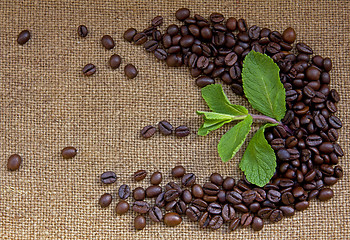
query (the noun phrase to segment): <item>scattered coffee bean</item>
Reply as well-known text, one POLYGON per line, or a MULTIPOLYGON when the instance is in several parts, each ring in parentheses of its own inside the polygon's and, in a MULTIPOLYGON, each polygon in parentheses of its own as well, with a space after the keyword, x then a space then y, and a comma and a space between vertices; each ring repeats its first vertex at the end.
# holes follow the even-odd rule
POLYGON ((68 147, 64 147, 66 148, 62 149, 61 154, 63 158, 67 159, 74 158, 76 156, 77 152, 76 148, 70 146, 68 147))
POLYGON ((137 34, 137 30, 133 28, 129 28, 129 29, 125 31, 123 36, 125 40, 129 42, 133 41, 134 36, 137 34))
POLYGON ((141 230, 145 228, 146 226, 146 220, 144 216, 140 215, 139 214, 136 218, 135 216, 134 222, 134 226, 136 230, 141 230))
POLYGON ((241 219, 241 223, 242 227, 246 227, 250 225, 251 225, 251 224, 253 220, 253 218, 251 214, 250 213, 246 213, 242 215, 241 219))
POLYGON ((156 128, 154 126, 150 125, 146 126, 141 130, 141 136, 145 138, 149 138, 153 136, 155 134, 156 130, 156 128))
POLYGON ((253 230, 258 231, 260 231, 263 227, 264 226, 263 221, 262 219, 258 217, 254 217, 252 222, 252 226, 253 230))
POLYGON ((144 200, 146 195, 145 191, 142 187, 138 187, 134 189, 133 192, 133 198, 138 201, 140 201, 144 200))
POLYGON ((130 79, 131 79, 135 78, 138 74, 138 71, 135 66, 131 64, 127 64, 124 68, 124 72, 126 76, 130 79))
POLYGON ((160 186, 154 185, 149 187, 146 190, 146 196, 149 198, 154 198, 158 196, 162 191, 162 188, 160 186))
POLYGON ((172 212, 170 213, 166 213, 164 216, 164 223, 168 226, 174 227, 175 226, 179 225, 182 221, 182 219, 180 215, 176 213, 172 212))
POLYGON ((117 178, 115 173, 111 171, 106 171, 108 172, 104 172, 101 176, 100 178, 102 183, 106 184, 110 184, 115 182, 117 178))
POLYGON ((113 49, 115 47, 115 43, 112 37, 108 35, 104 35, 101 39, 101 43, 103 46, 104 47, 108 50, 113 49))
POLYGON ((183 186, 187 187, 191 187, 195 182, 196 181, 196 177, 193 173, 189 173, 187 174, 186 174, 183 176, 181 181, 183 186))
POLYGON ((322 201, 326 201, 330 199, 334 196, 334 193, 332 189, 328 188, 322 188, 324 189, 320 190, 318 197, 318 199, 322 201))
POLYGON ((145 170, 138 170, 138 171, 134 173, 133 177, 135 181, 140 181, 144 179, 146 177, 147 173, 145 170))
POLYGON ((118 215, 122 215, 128 212, 129 208, 129 206, 128 202, 127 202, 124 200, 120 200, 116 206, 116 214, 118 215))
POLYGON ((186 171, 184 167, 182 166, 177 166, 173 168, 171 172, 173 177, 177 178, 182 177, 185 175, 186 171))
POLYGON ((176 128, 175 131, 175 135, 178 137, 184 137, 189 135, 190 133, 190 131, 188 127, 186 126, 180 126, 176 128))
POLYGON ((151 176, 150 180, 151 184, 156 185, 160 184, 162 180, 162 174, 159 172, 154 172, 151 176))
POLYGON ((124 184, 122 185, 121 185, 118 191, 118 194, 121 199, 127 199, 130 195, 130 187, 128 185, 124 184))
POLYGON ((22 158, 18 154, 14 154, 10 156, 8 160, 7 167, 9 170, 13 171, 18 170, 22 162, 22 158))
POLYGON ((24 30, 18 35, 17 40, 18 44, 23 45, 29 41, 31 37, 31 33, 27 30, 24 30))
POLYGON ((93 75, 96 71, 96 66, 92 64, 88 64, 86 65, 85 65, 83 69, 82 70, 82 71, 85 76, 89 76, 93 75))
POLYGON ((173 126, 168 122, 164 120, 158 123, 158 125, 159 131, 164 135, 169 135, 171 134, 173 130, 173 126))
POLYGON ((77 32, 78 30, 78 35, 81 37, 86 37, 88 34, 88 30, 86 26, 85 25, 81 25, 79 26, 77 32))
POLYGON ((100 206, 104 208, 109 206, 112 201, 112 195, 108 193, 103 194, 100 198, 99 201, 100 206))
POLYGON ((143 214, 147 213, 149 211, 149 207, 150 208, 148 203, 143 201, 135 201, 133 204, 133 208, 132 206, 133 211, 138 213, 143 214))
POLYGON ((159 222, 163 220, 163 214, 160 208, 156 206, 152 207, 149 211, 149 216, 151 220, 155 222, 159 222))
POLYGON ((115 69, 119 68, 119 67, 121 63, 121 58, 118 54, 114 54, 110 57, 109 62, 109 64, 112 69, 115 69))

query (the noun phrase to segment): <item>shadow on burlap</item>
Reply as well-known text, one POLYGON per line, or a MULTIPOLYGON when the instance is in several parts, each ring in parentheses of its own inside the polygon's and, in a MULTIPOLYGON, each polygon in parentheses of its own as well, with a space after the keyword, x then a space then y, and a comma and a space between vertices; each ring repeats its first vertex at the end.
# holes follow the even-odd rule
MULTIPOLYGON (((205 239, 349 239, 350 191, 348 174, 350 167, 348 160, 349 132, 349 42, 350 36, 349 1, 258 1, 254 3, 246 1, 94 1, 56 1, 5 1, 0 4, 1 39, 0 70, 0 143, 0 158, 2 162, 0 170, 0 238, 8 239, 205 239), (342 96, 337 115, 342 119, 344 126, 340 133, 340 143, 347 155, 340 161, 345 173, 343 179, 333 187, 336 194, 332 200, 325 202, 313 201, 307 210, 275 224, 267 224, 261 232, 254 232, 250 229, 241 229, 227 234, 227 225, 217 231, 204 230, 186 219, 180 226, 173 228, 149 222, 145 230, 136 232, 133 227, 133 212, 117 217, 114 212, 115 200, 108 209, 101 209, 97 204, 99 196, 110 191, 116 199, 116 189, 124 182, 132 187, 147 186, 147 180, 140 183, 133 182, 130 175, 138 169, 159 170, 164 174, 164 182, 171 180, 169 171, 176 164, 183 164, 189 171, 196 174, 200 183, 204 182, 212 172, 241 177, 237 165, 242 153, 226 164, 220 162, 216 150, 218 139, 229 126, 204 138, 194 134, 202 122, 194 111, 207 109, 198 90, 186 68, 171 69, 141 48, 123 41, 122 34, 129 26, 141 30, 148 27, 150 20, 157 15, 163 15, 165 26, 176 22, 174 12, 181 7, 188 7, 195 13, 207 16, 213 11, 221 12, 227 17, 246 18, 249 25, 255 25, 281 31, 290 26, 294 27, 298 34, 297 41, 303 41, 312 47, 316 53, 333 59, 332 85, 342 96), (185 124, 191 128, 193 134, 180 140, 172 136, 164 137, 159 134, 145 141, 139 137, 139 131, 144 125, 153 124, 166 118, 175 126, 185 124), (18 153, 24 157, 20 171, 10 172, 6 169, 7 157, 14 153, 18 153), (119 176, 117 184, 102 187, 98 175, 107 170, 114 170, 119 176), (69 144, 79 148, 79 154, 73 160, 63 160, 60 156, 60 150, 69 144), (139 77, 130 81, 122 74, 125 63, 134 63, 139 70, 139 77), (119 53, 123 59, 121 68, 113 71, 106 65, 111 53, 119 53), (25 46, 19 46, 16 42, 17 34, 24 29, 31 30, 33 37, 25 46), (116 41, 116 48, 108 52, 101 46, 100 39, 105 34, 110 34, 116 41), (96 74, 89 78, 81 76, 81 68, 90 61, 99 68, 96 74), (76 29, 79 24, 85 24, 91 32, 85 40, 77 36, 76 29)), ((247 105, 244 100, 232 94, 226 86, 231 102, 247 105)))

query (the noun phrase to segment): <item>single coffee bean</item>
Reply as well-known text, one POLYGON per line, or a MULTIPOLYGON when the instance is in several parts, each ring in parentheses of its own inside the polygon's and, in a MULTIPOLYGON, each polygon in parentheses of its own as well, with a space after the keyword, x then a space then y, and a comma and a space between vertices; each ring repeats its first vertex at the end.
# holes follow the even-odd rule
POLYGON ((137 33, 133 36, 133 40, 136 45, 140 45, 144 44, 147 40, 147 35, 144 33, 137 33))
POLYGON ((339 179, 333 176, 325 176, 324 179, 324 184, 328 186, 334 185, 338 180, 339 179))
POLYGON ((237 26, 237 20, 233 17, 229 18, 228 18, 226 22, 226 26, 227 30, 231 31, 235 31, 237 26))
POLYGON ((283 216, 283 212, 280 210, 276 209, 274 210, 273 210, 269 218, 271 222, 277 222, 281 220, 283 216))
POLYGON ((137 30, 133 28, 130 28, 125 31, 123 36, 125 40, 129 42, 133 41, 134 36, 137 34, 137 30))
POLYGON ((138 71, 135 66, 131 64, 127 64, 124 68, 124 72, 126 76, 130 79, 131 79, 135 78, 138 74, 138 71))
POLYGON ((138 201, 141 201, 145 199, 145 195, 146 195, 145 191, 142 187, 138 187, 134 189, 133 192, 133 198, 138 201))
POLYGON ((7 167, 9 170, 13 171, 18 170, 22 162, 22 158, 18 154, 14 154, 10 156, 8 160, 7 167))
POLYGON ((187 210, 186 203, 184 201, 180 200, 178 201, 177 202, 175 208, 176 212, 181 215, 185 214, 186 208, 187 210))
POLYGON ((215 203, 210 203, 208 206, 207 211, 211 214, 221 214, 222 210, 222 208, 220 204, 218 203, 213 202, 215 203))
POLYGON ((240 204, 242 202, 242 198, 241 194, 237 193, 239 192, 233 191, 231 191, 226 193, 226 200, 231 203, 235 205, 238 204, 240 204))
POLYGON ((255 202, 249 205, 249 210, 253 213, 257 213, 260 209, 261 208, 259 203, 257 202, 255 202))
POLYGON ((123 199, 127 199, 130 195, 130 187, 128 185, 124 184, 120 186, 118 193, 120 198, 123 199))
POLYGON ((178 198, 180 194, 179 193, 178 191, 174 189, 171 189, 167 191, 166 192, 164 196, 165 200, 168 202, 174 201, 174 200, 178 198))
POLYGON ((181 187, 177 184, 173 182, 169 182, 165 187, 166 192, 167 191, 173 189, 177 190, 179 193, 180 195, 182 192, 182 191, 181 187))
POLYGON ((82 70, 82 71, 85 76, 89 76, 93 75, 96 71, 96 69, 95 65, 91 64, 86 64, 88 65, 85 65, 83 69, 82 70))
POLYGON ((186 189, 186 190, 183 191, 181 197, 181 198, 184 202, 188 204, 189 203, 192 201, 192 196, 190 191, 186 189))
POLYGON ((251 225, 253 218, 251 214, 250 213, 246 213, 242 215, 241 219, 241 223, 242 227, 246 227, 250 225, 251 225))
POLYGON ((199 224, 201 228, 205 228, 209 226, 209 223, 211 219, 210 220, 210 216, 208 212, 204 212, 206 213, 203 213, 198 222, 199 222, 199 224))
POLYGON ((218 201, 218 202, 222 203, 226 203, 226 192, 224 190, 220 190, 217 195, 218 201))
POLYGON ((226 177, 222 185, 224 190, 232 190, 235 184, 235 180, 231 177, 227 177, 227 179, 226 177))
POLYGON ((237 229, 240 223, 240 219, 237 217, 235 218, 230 222, 229 227, 229 231, 233 231, 237 229))
POLYGON ((299 211, 302 211, 308 208, 309 204, 309 202, 307 201, 302 201, 295 204, 295 209, 299 211))
POLYGON ((197 207, 193 206, 189 206, 186 210, 186 216, 192 221, 198 221, 201 215, 200 211, 197 207))
POLYGON ((134 222, 134 226, 136 230, 141 230, 145 228, 146 224, 146 218, 144 216, 140 215, 139 214, 136 218, 135 216, 134 222))
POLYGON ((158 125, 159 131, 164 135, 169 135, 171 134, 173 130, 173 126, 168 122, 164 120, 158 123, 158 125))
POLYGON ((332 63, 331 59, 327 57, 328 58, 324 58, 323 63, 323 67, 325 70, 325 71, 329 72, 332 68, 332 63))
POLYGON ((323 142, 319 147, 319 151, 324 152, 322 153, 328 154, 332 153, 334 149, 334 145, 330 142, 323 142))
POLYGON ((178 137, 184 137, 189 135, 190 133, 190 131, 188 127, 183 125, 178 127, 175 130, 175 135, 178 137))
POLYGON ((290 27, 286 28, 288 29, 285 29, 282 35, 282 39, 286 42, 291 44, 292 43, 294 42, 296 38, 296 34, 294 29, 290 27))
POLYGON ((177 10, 175 14, 175 16, 178 20, 183 21, 189 17, 190 15, 190 10, 186 8, 181 8, 177 10))
POLYGON ((233 220, 235 217, 235 211, 233 207, 229 204, 225 204, 222 209, 222 216, 225 222, 227 222, 233 220))
POLYGON ((331 100, 333 100, 335 102, 339 102, 340 100, 340 96, 338 92, 336 91, 338 90, 332 89, 330 92, 330 96, 331 100))
POLYGON ((284 194, 283 192, 281 199, 282 199, 282 203, 286 205, 289 205, 293 204, 295 200, 293 194, 290 192, 285 192, 284 194))
POLYGON ((289 152, 285 149, 280 149, 277 151, 277 155, 278 159, 283 160, 281 161, 286 161, 290 160, 290 156, 291 157, 289 152))
POLYGON ((217 195, 219 191, 220 190, 218 186, 212 183, 208 182, 209 183, 205 183, 203 186, 203 190, 205 194, 210 195, 217 195))
POLYGON ((149 138, 153 136, 155 134, 156 130, 156 128, 154 126, 150 125, 146 126, 141 130, 141 136, 145 138, 149 138))
POLYGON ((124 200, 120 200, 116 206, 116 211, 117 215, 122 215, 128 212, 129 208, 129 206, 128 202, 124 200))
POLYGON ((213 184, 214 184, 218 186, 221 186, 222 185, 224 181, 222 176, 221 175, 217 173, 213 173, 212 175, 211 173, 210 180, 213 184))
POLYGON ((17 38, 17 40, 18 44, 23 45, 29 41, 31 37, 31 33, 27 30, 22 30, 24 31, 21 31, 17 38))
POLYGON ((154 185, 149 187, 146 190, 146 196, 149 198, 154 198, 158 196, 162 191, 162 188, 160 186, 154 185))
MULTIPOLYGON (((315 189, 311 191, 310 190, 308 197, 307 201, 308 200, 309 201, 314 199, 318 196, 319 192, 319 190, 315 189)), ((281 210, 283 211, 282 208, 281 210)))
POLYGON ((215 80, 207 76, 202 76, 198 78, 197 78, 195 82, 198 87, 202 88, 208 85, 216 83, 215 82, 215 80))
POLYGON ((269 207, 265 207, 259 210, 257 215, 262 218, 265 219, 269 219, 271 214, 273 210, 273 209, 269 207))
POLYGON ((342 178, 343 176, 343 170, 341 166, 336 166, 334 169, 334 176, 338 178, 342 178))
POLYGON ((163 193, 160 193, 157 197, 155 201, 155 205, 161 208, 162 207, 164 207, 166 202, 165 201, 164 197, 165 193, 166 192, 161 192, 163 193))
POLYGON ((170 213, 166 213, 164 216, 164 223, 168 226, 174 227, 175 226, 179 225, 182 221, 182 219, 180 215, 176 213, 172 212, 170 213))
POLYGON ((301 53, 309 54, 313 54, 313 52, 311 48, 307 45, 303 43, 297 43, 296 45, 296 49, 301 53))
POLYGON ((149 211, 149 216, 151 220, 155 222, 159 222, 163 220, 163 215, 162 211, 159 207, 156 206, 152 207, 149 211))
POLYGON ((213 217, 212 218, 209 223, 209 226, 210 228, 215 230, 220 228, 223 224, 224 220, 223 219, 220 215, 216 215, 213 217))
POLYGON ((112 69, 115 69, 119 68, 119 67, 121 63, 121 58, 118 54, 114 54, 110 57, 109 62, 109 64, 112 69))
POLYGON ((174 200, 170 202, 168 202, 165 206, 165 210, 168 211, 173 211, 171 210, 175 209, 177 203, 178 202, 174 200))
POLYGON ((182 166, 177 166, 173 168, 171 172, 173 177, 177 178, 182 177, 184 176, 186 171, 184 167, 182 166))
POLYGON ((106 171, 108 172, 104 172, 101 176, 100 178, 102 183, 106 184, 110 184, 115 182, 117 178, 115 173, 111 171, 106 171))
POLYGON ((133 211, 141 214, 144 214, 148 212, 150 208, 148 203, 143 201, 135 201, 133 204, 133 208, 132 206, 133 211))
POLYGON ((205 194, 203 197, 203 200, 207 202, 214 202, 218 200, 218 196, 214 195, 209 195, 205 194))
POLYGON ((153 18, 151 22, 152 26, 159 26, 163 24, 163 17, 161 16, 157 16, 153 18))
POLYGON ((154 40, 149 40, 151 41, 147 41, 144 45, 145 50, 149 52, 151 52, 155 51, 158 47, 158 42, 154 40))
POLYGON ((145 170, 138 170, 138 171, 134 173, 133 177, 135 181, 140 181, 144 179, 146 177, 147 173, 145 170))
POLYGON ((205 211, 207 209, 208 205, 208 204, 205 200, 199 199, 194 199, 192 203, 192 205, 196 207, 197 209, 201 211, 205 211))
POLYGON ((150 182, 151 184, 156 185, 160 184, 162 180, 162 176, 161 172, 155 172, 151 175, 150 182))
POLYGON ((244 19, 239 19, 237 22, 238 30, 241 32, 246 32, 248 29, 247 25, 244 19))
POLYGON ((262 219, 258 217, 254 217, 252 221, 252 226, 253 230, 258 231, 260 231, 263 227, 264 226, 263 221, 262 219))
POLYGON ((338 129, 342 127, 342 123, 340 119, 337 117, 333 115, 333 117, 332 115, 329 119, 329 122, 330 126, 336 129, 338 129))
POLYGON ((311 147, 317 146, 321 144, 322 143, 322 139, 321 136, 317 135, 311 135, 307 137, 306 140, 306 144, 311 147))
POLYGON ((200 185, 196 184, 195 183, 192 187, 192 195, 196 198, 202 198, 204 196, 204 192, 202 187, 200 185))
POLYGON ((88 34, 88 30, 86 26, 85 25, 81 25, 79 26, 77 32, 78 30, 78 35, 81 37, 86 37, 88 34))
POLYGON ((253 190, 248 190, 244 192, 243 191, 242 196, 243 202, 249 205, 250 204, 255 200, 256 196, 256 192, 253 190))
POLYGON ((112 195, 108 193, 103 194, 100 198, 99 201, 100 206, 104 208, 109 206, 112 201, 112 195))
POLYGON ((255 188, 253 189, 256 193, 255 201, 260 202, 264 201, 266 198, 266 194, 265 190, 264 190, 260 188, 255 188))
POLYGON ((183 186, 188 187, 190 187, 195 183, 196 177, 193 173, 190 173, 186 174, 183 176, 181 181, 183 186))
POLYGON ((330 199, 334 196, 334 193, 332 189, 328 188, 322 188, 324 189, 320 190, 318 197, 318 199, 322 201, 326 201, 330 199))
POLYGON ((291 206, 280 206, 280 210, 282 211, 283 215, 287 217, 292 216, 294 215, 295 211, 295 209, 291 206))
POLYGON ((154 54, 157 59, 162 60, 166 60, 167 58, 167 52, 163 49, 159 49, 159 48, 155 50, 154 54))
POLYGON ((104 47, 108 50, 113 49, 115 47, 115 43, 113 39, 110 35, 104 35, 101 39, 101 43, 103 46, 104 47))

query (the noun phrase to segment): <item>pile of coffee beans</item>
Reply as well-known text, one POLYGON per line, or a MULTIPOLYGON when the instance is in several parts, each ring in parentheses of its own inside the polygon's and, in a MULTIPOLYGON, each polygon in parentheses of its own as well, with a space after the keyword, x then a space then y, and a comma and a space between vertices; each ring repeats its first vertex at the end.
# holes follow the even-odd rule
MULTIPOLYGON (((236 182, 230 178, 223 179, 219 174, 212 174, 210 182, 200 186, 195 184, 195 177, 192 173, 183 176, 181 186, 175 183, 168 183, 163 192, 158 188, 156 206, 142 208, 147 210, 162 206, 168 211, 173 211, 179 214, 186 214, 191 220, 196 221, 203 227, 220 228, 224 221, 229 221, 229 229, 233 230, 240 225, 245 226, 251 225, 255 230, 261 230, 265 218, 277 223, 284 217, 292 216, 295 212, 307 209, 311 200, 317 198, 322 201, 330 200, 335 194, 329 186, 334 185, 343 175, 342 167, 337 164, 344 153, 337 141, 339 137, 338 131, 342 126, 341 120, 335 115, 340 97, 336 90, 329 88, 332 60, 314 54, 311 47, 301 42, 295 44, 296 34, 293 28, 287 28, 282 33, 254 25, 249 27, 244 19, 225 18, 221 13, 212 13, 208 19, 196 14, 192 17, 189 9, 183 8, 176 11, 175 16, 182 24, 170 24, 164 33, 157 29, 163 22, 163 17, 157 16, 151 22, 151 26, 140 32, 133 28, 128 29, 124 34, 124 39, 137 45, 143 44, 147 52, 152 52, 157 59, 165 61, 168 66, 173 67, 187 66, 195 80, 196 86, 203 87, 220 79, 225 84, 229 84, 234 93, 244 96, 241 74, 244 57, 252 50, 269 55, 280 68, 280 78, 286 91, 286 101, 287 111, 281 125, 268 129, 264 135, 275 151, 277 158, 276 172, 270 182, 262 188, 252 185, 244 178, 236 182), (230 213, 228 217, 223 215, 224 209, 230 213), (234 213, 242 213, 240 220, 234 213)), ((183 175, 180 170, 178 177, 183 175)))
MULTIPOLYGON (((184 137, 189 135, 190 134, 190 130, 187 126, 183 125, 180 126, 174 129, 176 130, 174 131, 173 127, 168 121, 164 120, 158 123, 158 127, 159 131, 160 132, 164 135, 170 135, 174 132, 177 137, 184 137)), ((155 127, 151 125, 147 125, 149 126, 145 126, 141 131, 141 136, 145 138, 149 138, 153 136, 156 132, 157 131, 156 127, 155 127)))

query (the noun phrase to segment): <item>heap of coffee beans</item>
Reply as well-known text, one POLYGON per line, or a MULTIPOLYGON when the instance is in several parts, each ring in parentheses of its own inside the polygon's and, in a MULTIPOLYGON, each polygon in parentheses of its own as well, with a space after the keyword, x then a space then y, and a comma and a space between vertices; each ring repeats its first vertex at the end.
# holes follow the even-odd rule
POLYGON ((341 166, 337 165, 344 153, 337 141, 339 137, 338 131, 342 126, 341 120, 335 115, 340 97, 337 91, 329 88, 332 60, 314 54, 311 47, 301 42, 295 44, 296 34, 293 28, 287 28, 282 33, 254 25, 249 27, 244 19, 225 18, 221 13, 212 13, 208 19, 196 14, 192 17, 189 9, 183 8, 176 11, 175 16, 182 24, 170 24, 164 33, 157 29, 163 22, 163 17, 157 16, 151 22, 151 26, 140 32, 133 28, 128 29, 124 34, 124 39, 137 45, 143 44, 147 52, 152 52, 157 59, 165 61, 168 66, 173 67, 187 66, 192 76, 196 78, 195 84, 200 87, 215 83, 218 78, 225 84, 230 85, 234 93, 243 95, 241 71, 244 58, 251 50, 266 54, 271 57, 280 69, 280 78, 285 87, 287 112, 282 122, 286 127, 280 125, 267 130, 265 136, 269 143, 275 151, 277 158, 276 172, 270 182, 262 188, 252 185, 244 178, 236 182, 230 178, 222 179, 219 174, 213 174, 210 182, 202 186, 194 185, 195 178, 194 174, 186 174, 182 180, 182 187, 175 183, 167 184, 164 191, 158 188, 156 206, 151 208, 142 202, 144 211, 160 211, 155 209, 163 207, 167 210, 186 215, 192 220, 197 221, 203 227, 220 228, 224 221, 229 221, 229 229, 234 229, 240 225, 245 226, 252 225, 253 229, 260 230, 266 218, 273 222, 278 222, 284 217, 292 216, 297 211, 302 211, 308 208, 310 200, 317 198, 322 201, 330 200, 335 194, 330 187, 344 175, 341 166), (231 213, 232 217, 223 216, 224 209, 231 213), (233 213, 242 213, 240 219, 233 213))
MULTIPOLYGON (((160 132, 164 135, 171 135, 174 131, 177 137, 184 137, 189 135, 190 134, 190 130, 187 126, 183 125, 179 126, 180 127, 175 128, 175 132, 173 129, 173 127, 168 121, 164 120, 158 123, 158 128, 160 132)), ((153 136, 157 130, 156 127, 152 126, 153 125, 148 125, 143 128, 140 133, 141 133, 141 136, 145 138, 149 138, 153 136)))

